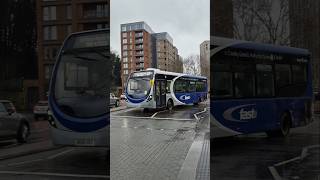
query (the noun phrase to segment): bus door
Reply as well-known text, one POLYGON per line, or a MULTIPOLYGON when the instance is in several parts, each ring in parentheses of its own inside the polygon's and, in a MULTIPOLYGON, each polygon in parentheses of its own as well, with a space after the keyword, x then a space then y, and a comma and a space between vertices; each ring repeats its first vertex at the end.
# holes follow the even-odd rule
POLYGON ((166 105, 166 80, 159 79, 155 81, 155 86, 156 104, 157 108, 165 107, 166 105))

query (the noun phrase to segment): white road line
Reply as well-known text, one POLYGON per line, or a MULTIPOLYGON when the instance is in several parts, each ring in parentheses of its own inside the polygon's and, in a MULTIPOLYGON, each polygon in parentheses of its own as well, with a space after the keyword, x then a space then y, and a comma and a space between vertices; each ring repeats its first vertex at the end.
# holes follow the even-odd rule
POLYGON ((192 144, 187 155, 185 160, 181 168, 177 179, 180 180, 195 180, 197 167, 200 157, 203 146, 204 140, 204 134, 199 135, 192 144))
POLYGON ((94 178, 109 179, 110 177, 111 176, 103 175, 96 175, 78 174, 74 174, 58 173, 54 173, 38 172, 34 172, 16 171, 0 171, 0 174, 5 174, 22 175, 30 175, 47 176, 65 177, 88 178, 94 178))
POLYGON ((194 116, 197 121, 199 121, 200 117, 199 119, 198 115, 203 113, 207 111, 207 109, 205 107, 204 110, 200 112, 195 113, 194 116))
POLYGON ((283 179, 279 174, 276 169, 277 166, 281 166, 288 163, 299 160, 303 160, 308 154, 308 150, 312 148, 319 148, 320 146, 319 144, 315 145, 312 145, 304 147, 302 151, 300 156, 295 157, 291 159, 280 162, 268 167, 270 172, 275 180, 281 180, 283 179))
POLYGON ((159 113, 169 111, 167 110, 162 110, 164 111, 159 111, 155 113, 150 117, 153 118, 159 113))
POLYGON ((13 163, 8 164, 8 166, 14 166, 26 164, 40 161, 45 160, 41 158, 42 159, 38 159, 25 161, 13 163))
POLYGON ((75 149, 69 149, 67 150, 66 150, 62 152, 55 154, 51 156, 47 157, 47 159, 51 159, 50 160, 58 157, 66 154, 74 150, 75 149))
POLYGON ((161 120, 169 120, 184 121, 191 121, 195 119, 187 119, 171 118, 159 118, 155 117, 153 118, 149 117, 145 117, 131 116, 112 116, 118 118, 122 118, 137 119, 146 119, 161 120))
POLYGON ((180 121, 192 121, 195 119, 189 119, 185 118, 187 119, 172 118, 152 118, 155 120, 167 120, 180 121))
POLYGON ((275 180, 282 180, 281 176, 279 174, 275 168, 274 166, 269 166, 269 170, 271 173, 274 179, 275 180))
POLYGON ((273 165, 274 166, 279 166, 295 161, 299 160, 302 158, 299 156, 288 160, 283 161, 273 165))
POLYGON ((314 148, 320 148, 320 144, 316 144, 318 145, 312 145, 304 147, 302 152, 301 155, 302 159, 306 157, 308 154, 309 153, 307 153, 309 149, 314 148))

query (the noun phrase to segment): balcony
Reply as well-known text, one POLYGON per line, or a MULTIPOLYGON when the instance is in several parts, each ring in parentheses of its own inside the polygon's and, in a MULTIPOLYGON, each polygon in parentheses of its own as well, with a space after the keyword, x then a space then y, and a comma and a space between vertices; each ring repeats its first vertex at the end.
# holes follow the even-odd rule
POLYGON ((140 38, 143 37, 143 33, 136 33, 135 36, 136 38, 140 38))
POLYGON ((139 63, 144 62, 144 58, 142 57, 136 59, 136 63, 139 63))
POLYGON ((139 44, 143 43, 143 39, 141 38, 135 40, 135 44, 139 44))
POLYGON ((139 50, 143 49, 143 45, 139 45, 134 47, 136 48, 134 49, 139 50))
POLYGON ((144 52, 142 51, 138 51, 140 52, 136 52, 135 56, 144 56, 144 52))
POLYGON ((83 12, 83 18, 88 19, 95 18, 99 18, 108 17, 108 15, 109 15, 107 11, 103 11, 91 10, 87 10, 83 12))

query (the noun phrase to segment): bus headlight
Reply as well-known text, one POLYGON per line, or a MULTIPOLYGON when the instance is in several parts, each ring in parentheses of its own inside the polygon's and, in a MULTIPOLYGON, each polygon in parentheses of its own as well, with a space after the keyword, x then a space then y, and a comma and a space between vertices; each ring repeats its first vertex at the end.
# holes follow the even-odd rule
POLYGON ((152 95, 150 95, 147 100, 147 102, 151 101, 152 99, 152 95))

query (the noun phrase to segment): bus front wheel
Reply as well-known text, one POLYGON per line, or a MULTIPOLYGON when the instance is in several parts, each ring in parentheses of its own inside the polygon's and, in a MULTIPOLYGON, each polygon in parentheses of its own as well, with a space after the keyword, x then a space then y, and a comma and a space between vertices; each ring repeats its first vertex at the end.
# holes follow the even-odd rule
POLYGON ((173 102, 170 98, 167 103, 167 109, 170 111, 172 111, 174 104, 173 106, 173 102))
POLYGON ((289 135, 291 126, 291 121, 290 117, 287 113, 283 115, 282 116, 280 122, 280 129, 266 132, 269 137, 285 137, 289 135))

